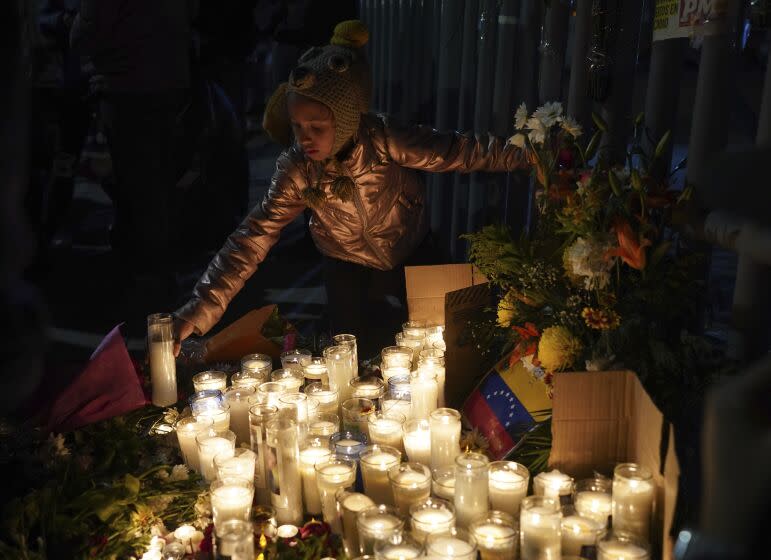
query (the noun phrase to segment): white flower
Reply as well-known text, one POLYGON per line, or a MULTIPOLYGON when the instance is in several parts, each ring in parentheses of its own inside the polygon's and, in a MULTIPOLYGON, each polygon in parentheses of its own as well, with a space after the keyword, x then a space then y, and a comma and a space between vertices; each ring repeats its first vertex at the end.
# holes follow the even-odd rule
POLYGON ((560 102, 547 102, 533 113, 533 117, 542 122, 545 127, 550 127, 560 122, 563 118, 562 114, 563 110, 560 102))
POLYGON ((183 464, 178 464, 180 465, 175 465, 172 469, 169 481, 173 482, 176 481, 183 481, 189 479, 189 472, 187 466, 183 464))
POLYGON ((516 129, 520 130, 525 128, 527 123, 528 115, 527 108, 524 102, 519 105, 516 111, 514 119, 516 129))
POLYGON ((562 120, 560 124, 562 129, 575 138, 579 137, 582 133, 582 128, 575 119, 569 116, 565 116, 562 120))
POLYGON ((545 371, 541 366, 536 366, 533 362, 534 355, 529 355, 521 358, 520 361, 527 371, 537 379, 541 379, 545 376, 545 371))
POLYGON ((161 536, 154 534, 151 539, 149 546, 149 550, 153 550, 153 549, 161 551, 165 548, 166 542, 161 536))
POLYGON ((565 266, 572 275, 584 278, 584 287, 588 290, 606 287, 610 280, 610 270, 613 265, 613 260, 604 258, 610 245, 594 240, 589 240, 579 237, 571 246, 566 249, 565 260, 565 266))
MULTIPOLYGON (((159 514, 166 510, 168 506, 174 499, 174 495, 164 495, 155 497, 148 500, 148 506, 155 512, 159 514)), ((160 532, 160 529, 157 534, 166 534, 160 532)), ((156 532, 152 533, 156 535, 156 532)))
MULTIPOLYGON (((152 536, 151 543, 151 548, 153 545, 153 543, 160 546, 161 551, 165 545, 165 541, 164 536, 170 533, 162 522, 156 524, 152 526, 150 531, 152 536)), ((174 500, 173 496, 169 496, 169 503, 174 500)))
POLYGON ((162 560, 163 558, 162 552, 156 549, 152 549, 146 551, 143 555, 140 560, 162 560))
POLYGON ((542 121, 534 117, 527 120, 527 128, 531 129, 528 134, 530 139, 533 144, 540 144, 544 142, 546 133, 546 129, 543 124, 542 121))
POLYGON ((167 470, 165 469, 159 469, 161 470, 157 471, 155 475, 157 479, 161 480, 165 480, 169 478, 169 474, 167 470))
POLYGON ((523 149, 525 145, 525 134, 517 133, 508 139, 508 143, 523 149))
POLYGON ((65 443, 65 439, 63 435, 50 433, 47 440, 44 443, 39 450, 40 455, 42 460, 49 464, 53 464, 59 459, 70 457, 70 452, 65 443))

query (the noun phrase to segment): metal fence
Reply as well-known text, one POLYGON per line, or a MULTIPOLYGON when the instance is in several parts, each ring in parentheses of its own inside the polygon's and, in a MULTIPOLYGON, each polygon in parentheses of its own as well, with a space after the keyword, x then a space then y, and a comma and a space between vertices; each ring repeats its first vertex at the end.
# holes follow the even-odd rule
MULTIPOLYGON (((456 129, 508 136, 512 132, 514 109, 524 101, 530 110, 544 101, 562 101, 568 112, 586 127, 592 110, 601 113, 610 128, 603 141, 609 153, 623 157, 632 128, 638 57, 643 46, 651 52, 644 103, 646 124, 655 139, 676 126, 679 78, 690 39, 682 38, 651 42, 653 1, 577 0, 359 0, 360 14, 371 30, 369 49, 375 83, 372 107, 407 122, 429 123, 439 129, 456 129)), ((516 230, 527 226, 530 179, 519 174, 428 175, 431 226, 451 260, 462 261, 466 256, 466 245, 457 237, 491 222, 506 222, 516 230)), ((734 320, 739 354, 749 358, 767 352, 769 324, 768 294, 771 290, 771 232, 744 219, 704 205, 704 214, 689 228, 694 237, 739 253, 734 299, 734 320)), ((708 163, 725 150, 734 67, 745 1, 736 0, 727 17, 727 32, 703 37, 699 58, 699 72, 689 134, 687 180, 697 187, 709 185, 708 163)), ((771 144, 771 79, 767 70, 757 134, 757 144, 771 144)), ((671 144, 663 162, 671 166, 671 144)))

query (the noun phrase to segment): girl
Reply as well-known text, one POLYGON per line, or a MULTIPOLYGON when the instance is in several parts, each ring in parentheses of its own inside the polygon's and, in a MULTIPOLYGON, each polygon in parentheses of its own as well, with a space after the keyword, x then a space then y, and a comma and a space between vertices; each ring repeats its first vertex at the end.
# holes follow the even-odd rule
POLYGON ((417 171, 449 172, 506 171, 531 167, 527 152, 496 137, 476 138, 456 132, 438 132, 426 126, 400 127, 384 116, 367 113, 371 86, 368 67, 363 51, 369 35, 363 23, 353 20, 338 24, 330 45, 310 49, 299 60, 286 85, 278 90, 270 106, 284 110, 267 116, 274 138, 282 136, 281 117, 288 114, 295 143, 279 156, 268 194, 228 239, 197 284, 192 299, 177 312, 179 341, 193 333, 204 334, 217 323, 232 299, 264 259, 283 228, 307 208, 311 210, 309 226, 314 241, 323 258, 331 331, 351 333, 363 341, 362 320, 367 317, 366 300, 370 285, 393 272, 403 276, 403 264, 419 247, 428 234, 424 186, 417 171))

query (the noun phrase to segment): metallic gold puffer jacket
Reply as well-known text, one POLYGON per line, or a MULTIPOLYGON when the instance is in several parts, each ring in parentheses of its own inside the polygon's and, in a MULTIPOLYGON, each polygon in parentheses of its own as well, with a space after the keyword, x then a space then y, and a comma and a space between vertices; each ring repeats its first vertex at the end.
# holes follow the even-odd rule
MULTIPOLYGON (((385 115, 363 114, 355 143, 343 159, 340 168, 330 165, 324 170, 320 185, 326 194, 326 204, 312 212, 309 228, 319 251, 328 256, 382 270, 389 270, 403 262, 424 238, 429 228, 425 208, 425 188, 417 170, 440 172, 506 171, 530 167, 526 152, 497 137, 474 136, 453 132, 439 132, 427 126, 402 127, 391 123, 385 115), (341 170, 353 179, 356 189, 353 201, 343 202, 330 193, 330 185, 341 170)), ((270 188, 262 203, 256 206, 227 240, 196 285, 192 299, 177 312, 177 316, 193 324, 198 334, 204 334, 219 321, 227 306, 279 238, 281 229, 295 219, 306 207, 301 191, 317 184, 319 172, 313 162, 306 158, 299 147, 293 146, 278 157, 270 188)))

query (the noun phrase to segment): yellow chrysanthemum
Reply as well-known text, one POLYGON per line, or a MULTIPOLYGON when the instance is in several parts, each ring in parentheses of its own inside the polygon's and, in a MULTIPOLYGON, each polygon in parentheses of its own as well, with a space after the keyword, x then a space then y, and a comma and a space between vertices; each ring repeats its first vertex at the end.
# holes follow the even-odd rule
POLYGON ((498 302, 497 313, 497 325, 503 328, 508 328, 514 319, 516 314, 516 295, 512 289, 498 302))
POLYGON ((538 344, 538 358, 542 366, 548 371, 560 371, 571 367, 579 357, 582 350, 582 346, 581 341, 570 332, 567 328, 560 326, 555 326, 544 329, 538 344))
POLYGON ((593 308, 589 307, 585 307, 582 311, 581 314, 584 319, 586 324, 591 328, 602 330, 611 330, 617 328, 620 323, 620 317, 615 311, 611 310, 593 308))

